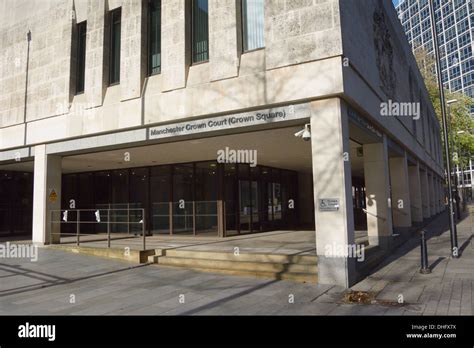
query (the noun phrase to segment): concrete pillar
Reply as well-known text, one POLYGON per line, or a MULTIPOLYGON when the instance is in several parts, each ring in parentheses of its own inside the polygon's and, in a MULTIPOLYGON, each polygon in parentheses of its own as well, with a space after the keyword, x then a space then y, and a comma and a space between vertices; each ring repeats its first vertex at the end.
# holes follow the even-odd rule
POLYGON ((441 204, 441 210, 443 213, 446 209, 446 203, 445 194, 444 185, 444 181, 441 179, 439 183, 440 194, 441 204))
POLYGON ((443 212, 444 205, 443 204, 443 194, 441 181, 438 177, 437 183, 438 193, 438 199, 439 211, 440 213, 443 212))
POLYGON ((53 224, 53 233, 52 240, 50 239, 51 227, 51 210, 61 210, 61 192, 62 158, 58 156, 54 156, 46 154, 46 145, 39 145, 35 147, 34 174, 33 214, 33 243, 41 245, 58 242, 59 240, 60 224, 53 224))
POLYGON ((210 55, 209 59, 210 65, 210 80, 214 81, 236 77, 238 76, 238 72, 240 60, 239 57, 241 49, 241 41, 240 36, 236 34, 235 28, 241 28, 241 24, 237 22, 241 17, 241 11, 240 6, 237 6, 238 1, 232 0, 209 1, 209 51, 210 55))
POLYGON ((388 154, 386 137, 385 136, 382 143, 367 144, 363 145, 364 161, 364 170, 366 189, 367 220, 369 244, 374 245, 378 245, 383 248, 389 248, 392 231, 392 218, 390 196, 390 184, 389 171, 388 154))
POLYGON ((422 205, 423 217, 424 219, 428 219, 431 215, 430 204, 429 192, 428 177, 426 170, 420 170, 421 187, 422 201, 422 205))
POLYGON ((392 195, 391 193, 393 217, 393 227, 411 227, 411 205, 409 184, 408 167, 406 155, 402 157, 393 157, 389 159, 390 176, 392 195))
POLYGON ((188 9, 186 5, 187 0, 162 0, 162 66, 161 70, 162 82, 162 91, 169 91, 186 87, 187 71, 189 64, 190 56, 188 50, 186 37, 189 29, 186 25, 186 13, 188 9))
POLYGON ((411 210, 411 215, 413 223, 419 223, 423 222, 422 198, 419 166, 417 163, 417 165, 408 167, 409 183, 410 196, 411 210))
POLYGON ((432 173, 429 173, 428 176, 428 184, 429 194, 430 210, 431 216, 435 216, 436 215, 435 204, 435 197, 434 182, 434 178, 432 173))
POLYGON ((441 195, 439 179, 436 175, 435 179, 435 183, 434 183, 436 194, 436 209, 438 214, 442 211, 441 200, 441 195))
POLYGON ((352 198, 351 170, 350 161, 345 160, 345 154, 350 153, 348 122, 345 106, 340 99, 331 99, 311 103, 312 111, 311 122, 312 136, 311 140, 316 230, 316 245, 318 257, 318 279, 321 284, 333 284, 348 287, 355 283, 355 265, 356 259, 352 257, 337 255, 337 249, 346 250, 355 243, 352 198), (324 204, 328 199, 333 202, 332 209, 326 209, 324 204))

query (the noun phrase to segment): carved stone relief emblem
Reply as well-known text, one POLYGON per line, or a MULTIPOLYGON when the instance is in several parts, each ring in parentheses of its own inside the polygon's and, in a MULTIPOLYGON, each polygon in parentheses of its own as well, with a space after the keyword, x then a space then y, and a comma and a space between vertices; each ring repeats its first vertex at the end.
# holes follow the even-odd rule
POLYGON ((383 8, 379 4, 373 15, 373 19, 374 41, 376 53, 376 62, 379 73, 381 83, 380 87, 389 99, 395 99, 396 87, 396 77, 394 69, 394 52, 391 35, 387 23, 386 15, 383 8))

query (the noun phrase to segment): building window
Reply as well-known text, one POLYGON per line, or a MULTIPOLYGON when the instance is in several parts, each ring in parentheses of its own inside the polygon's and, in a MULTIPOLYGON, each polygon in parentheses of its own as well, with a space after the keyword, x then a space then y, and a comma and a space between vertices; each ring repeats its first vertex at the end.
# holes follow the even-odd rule
POLYGON ((149 75, 159 74, 161 70, 161 0, 149 0, 149 71, 149 75))
POLYGON ((192 62, 197 63, 204 62, 209 60, 209 35, 208 12, 208 0, 193 0, 192 9, 192 62))
POLYGON ((86 49, 86 43, 87 25, 85 21, 81 23, 77 24, 77 59, 76 82, 76 94, 83 93, 84 91, 85 71, 86 49))
POLYGON ((243 32, 243 48, 244 52, 250 51, 262 48, 265 46, 264 33, 264 0, 242 0, 243 32))
POLYGON ((120 62, 121 40, 121 10, 120 8, 111 12, 110 13, 110 62, 109 85, 116 84, 120 82, 120 62))

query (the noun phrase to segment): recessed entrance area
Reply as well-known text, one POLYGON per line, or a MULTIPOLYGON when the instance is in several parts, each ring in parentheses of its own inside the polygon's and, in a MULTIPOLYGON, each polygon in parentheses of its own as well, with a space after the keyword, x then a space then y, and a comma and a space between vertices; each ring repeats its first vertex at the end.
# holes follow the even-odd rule
MULTIPOLYGON (((82 221, 89 223, 95 219, 95 210, 99 212, 102 221, 112 218, 110 226, 112 233, 140 233, 141 229, 135 222, 141 221, 141 208, 145 213, 145 230, 150 235, 170 235, 222 237, 284 229, 297 228, 297 172, 288 170, 262 166, 252 167, 248 164, 225 164, 214 161, 199 162, 70 174, 63 175, 62 192, 62 209, 71 208, 90 211, 82 213, 82 221), (109 210, 113 212, 111 216, 107 216, 109 210)), ((91 233, 105 233, 104 226, 99 224, 82 227, 91 233)), ((63 225, 63 233, 74 233, 77 227, 73 225, 63 225)))
MULTIPOLYGON (((272 231, 308 229, 314 231, 314 216, 311 167, 311 144, 293 136, 301 127, 286 128, 217 137, 213 137, 102 152, 63 157, 62 162, 63 171, 61 197, 62 215, 68 209, 68 221, 77 221, 75 210, 83 210, 79 225, 81 234, 106 234, 108 227, 114 235, 140 235, 143 227, 138 223, 144 219, 144 229, 147 236, 217 237, 221 238, 272 231), (235 163, 231 161, 221 161, 218 157, 219 151, 251 151, 255 153, 255 161, 251 163, 235 163), (110 227, 94 221, 110 221, 110 227)), ((61 222, 61 234, 65 236, 77 234, 78 224, 61 222)), ((60 222, 62 217, 57 213, 55 221, 60 222)))

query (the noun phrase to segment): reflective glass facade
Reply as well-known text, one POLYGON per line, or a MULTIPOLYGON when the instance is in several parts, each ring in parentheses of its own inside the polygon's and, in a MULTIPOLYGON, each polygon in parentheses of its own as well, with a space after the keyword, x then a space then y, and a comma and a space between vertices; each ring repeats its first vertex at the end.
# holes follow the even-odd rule
MULTIPOLYGON (((438 33, 438 41, 440 48, 442 75, 443 81, 450 91, 460 91, 474 99, 474 57, 473 53, 474 29, 474 5, 473 1, 461 0, 443 1, 435 0, 435 14, 438 33)), ((406 0, 399 3, 397 10, 401 22, 409 42, 414 50, 418 47, 424 47, 429 53, 433 52, 433 37, 428 0, 406 0)), ((470 110, 474 113, 474 104, 470 110)))
MULTIPOLYGON (((297 172, 260 166, 251 168, 248 164, 221 164, 212 161, 139 168, 63 175, 62 186, 62 207, 67 210, 73 200, 76 209, 87 209, 98 210, 104 222, 107 218, 107 209, 124 209, 114 213, 111 219, 111 233, 139 233, 140 226, 129 222, 138 221, 140 212, 128 209, 144 209, 146 229, 149 234, 160 235, 204 236, 228 236, 297 227, 297 172)), ((84 233, 107 233, 105 224, 88 224, 80 227, 84 233)), ((74 233, 76 227, 72 225, 63 225, 62 233, 74 233)), ((93 212, 89 212, 88 221, 94 221, 93 212)))

